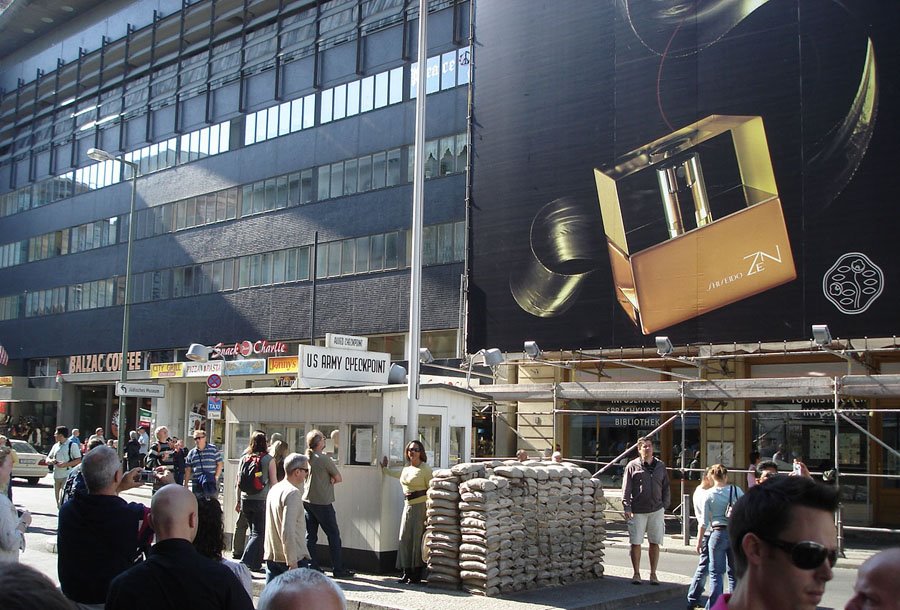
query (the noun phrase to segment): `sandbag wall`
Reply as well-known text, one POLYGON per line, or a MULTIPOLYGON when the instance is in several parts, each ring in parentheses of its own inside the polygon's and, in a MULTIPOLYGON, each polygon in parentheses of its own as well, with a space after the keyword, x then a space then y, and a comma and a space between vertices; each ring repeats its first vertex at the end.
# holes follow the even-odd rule
POLYGON ((603 490, 588 470, 573 465, 545 462, 494 462, 457 464, 451 470, 436 470, 428 492, 425 544, 428 557, 428 585, 451 587, 489 596, 534 588, 557 585, 602 576, 605 529, 603 490))

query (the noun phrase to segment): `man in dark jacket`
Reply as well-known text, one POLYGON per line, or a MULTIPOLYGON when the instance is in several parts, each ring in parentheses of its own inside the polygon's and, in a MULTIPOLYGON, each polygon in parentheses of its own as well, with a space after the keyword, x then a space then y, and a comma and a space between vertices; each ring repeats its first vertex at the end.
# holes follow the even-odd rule
POLYGON ((665 531, 664 520, 664 509, 670 504, 670 489, 668 477, 664 463, 654 457, 654 448, 652 439, 644 437, 638 439, 637 446, 640 456, 626 465, 623 475, 623 501, 624 515, 628 523, 630 542, 630 554, 633 571, 632 584, 641 584, 640 567, 640 558, 641 544, 646 533, 649 544, 650 573, 649 582, 653 585, 660 584, 656 572, 659 556, 659 545, 662 543, 665 531))
POLYGON ((106 610, 158 610, 162 608, 189 608, 193 610, 253 610, 252 600, 231 570, 221 562, 201 556, 192 545, 198 526, 198 506, 196 498, 188 489, 178 485, 169 485, 160 489, 152 498, 151 517, 158 541, 151 550, 146 561, 133 567, 113 580, 106 601, 106 610))
MULTIPOLYGON (((100 445, 86 454, 81 467, 88 494, 77 495, 60 509, 58 527, 58 574, 62 591, 68 598, 85 606, 103 607, 109 585, 113 578, 133 565, 148 547, 153 533, 149 526, 148 510, 143 504, 126 502, 117 494, 141 485, 139 479, 140 469, 135 469, 123 474, 116 450, 100 445)), ((172 482, 171 474, 167 474, 162 480, 172 482)))

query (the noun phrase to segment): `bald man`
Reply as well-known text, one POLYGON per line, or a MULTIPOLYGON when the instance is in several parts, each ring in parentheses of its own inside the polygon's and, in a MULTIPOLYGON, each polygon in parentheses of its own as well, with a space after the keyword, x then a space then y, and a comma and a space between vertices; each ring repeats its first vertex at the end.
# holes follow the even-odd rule
POLYGON ((883 551, 870 558, 859 568, 856 585, 854 589, 855 594, 845 606, 845 610, 900 610, 900 547, 895 547, 883 551))
POLYGON ((151 507, 151 519, 158 538, 145 562, 136 565, 113 580, 106 601, 106 610, 158 610, 162 608, 184 607, 193 610, 217 609, 234 610, 253 610, 252 601, 232 571, 222 563, 201 556, 191 544, 197 533, 198 521, 198 507, 196 498, 189 490, 179 485, 166 485, 153 496, 151 507))
POLYGON ((346 610, 346 601, 344 595, 338 584, 319 571, 304 568, 299 568, 282 573, 267 584, 259 599, 259 610, 346 610))

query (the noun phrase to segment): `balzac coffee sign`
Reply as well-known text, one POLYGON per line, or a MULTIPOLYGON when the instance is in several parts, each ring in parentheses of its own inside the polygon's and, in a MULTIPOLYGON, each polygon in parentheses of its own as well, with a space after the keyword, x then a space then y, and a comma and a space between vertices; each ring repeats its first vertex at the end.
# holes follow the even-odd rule
MULTIPOLYGON (((77 373, 88 373, 119 372, 121 369, 121 353, 103 353, 99 354, 79 355, 69 357, 68 373, 72 374, 77 373)), ((143 370, 143 353, 139 351, 135 351, 128 354, 128 370, 143 370)))

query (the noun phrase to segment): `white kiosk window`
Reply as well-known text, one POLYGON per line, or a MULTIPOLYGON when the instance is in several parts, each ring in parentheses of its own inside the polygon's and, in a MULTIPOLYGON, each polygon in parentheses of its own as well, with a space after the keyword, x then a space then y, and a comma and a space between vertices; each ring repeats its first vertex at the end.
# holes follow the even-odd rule
MULTIPOLYGON (((339 463, 343 463, 341 453, 343 450, 343 439, 341 439, 340 425, 335 423, 331 424, 314 424, 310 430, 316 429, 322 432, 325 437, 325 447, 324 452, 328 454, 339 463)), ((302 447, 304 452, 306 451, 305 436, 302 447)))
POLYGON ((389 466, 394 467, 405 466, 405 456, 404 454, 406 426, 392 425, 389 440, 389 466))
POLYGON ((245 450, 248 448, 251 434, 254 429, 250 423, 235 423, 230 426, 231 435, 228 447, 228 459, 239 459, 245 450))
POLYGON ((464 461, 466 436, 466 428, 451 426, 450 431, 449 462, 449 466, 451 467, 464 461))
POLYGON ((442 419, 441 415, 419 414, 419 427, 418 432, 419 440, 423 443, 427 458, 427 463, 433 468, 442 468, 441 457, 441 435, 442 419))
POLYGON ((349 456, 348 465, 358 465, 369 466, 374 465, 378 462, 377 451, 377 441, 376 426, 373 424, 361 424, 359 425, 350 425, 350 433, 349 456))

